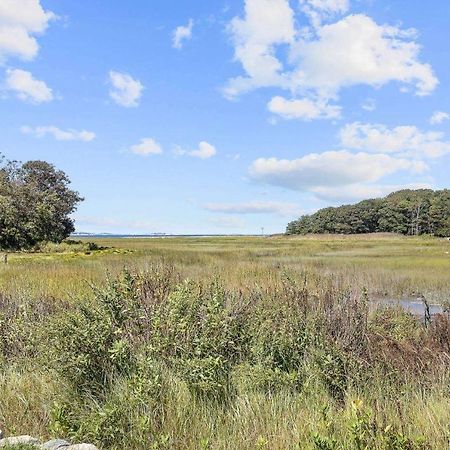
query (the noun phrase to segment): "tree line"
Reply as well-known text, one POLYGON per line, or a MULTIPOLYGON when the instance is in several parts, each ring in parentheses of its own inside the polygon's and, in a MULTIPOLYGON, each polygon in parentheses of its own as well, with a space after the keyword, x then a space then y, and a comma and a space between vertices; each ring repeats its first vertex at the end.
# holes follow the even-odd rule
POLYGON ((401 190, 390 194, 383 198, 365 200, 355 204, 324 208, 311 215, 305 215, 287 225, 286 234, 307 234, 311 233, 324 234, 328 233, 349 234, 384 232, 390 232, 408 235, 419 235, 426 234, 443 237, 450 236, 450 190, 446 189, 442 190, 421 189, 417 190, 401 190))
POLYGON ((71 234, 74 230, 74 222, 69 215, 74 212, 78 203, 83 200, 79 194, 69 188, 70 181, 66 174, 45 161, 29 161, 23 164, 16 161, 8 161, 0 155, 0 248, 4 250, 17 250, 31 248, 41 242, 60 242, 71 234))

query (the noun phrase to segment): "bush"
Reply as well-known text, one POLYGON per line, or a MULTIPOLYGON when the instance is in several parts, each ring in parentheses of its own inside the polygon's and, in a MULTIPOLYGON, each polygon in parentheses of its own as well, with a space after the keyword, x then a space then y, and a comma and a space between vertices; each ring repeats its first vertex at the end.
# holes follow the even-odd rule
POLYGON ((75 440, 87 440, 109 449, 137 448, 150 437, 158 438, 165 413, 165 407, 168 395, 168 387, 159 364, 149 358, 138 361, 133 372, 128 376, 116 377, 107 394, 94 397, 90 396, 69 395, 61 403, 55 403, 51 413, 51 419, 50 428, 55 435, 67 436, 75 440))
POLYGON ((177 287, 169 296, 166 303, 160 305, 159 309, 155 311, 151 320, 151 332, 148 343, 149 352, 156 357, 162 357, 186 382, 192 393, 198 397, 207 397, 223 400, 230 391, 230 369, 239 359, 244 349, 244 343, 246 334, 242 315, 233 310, 231 305, 227 305, 228 296, 217 281, 205 288, 199 284, 188 281, 177 287))
MULTIPOLYGON (((124 272, 108 282, 105 288, 95 289, 92 301, 79 304, 64 312, 56 311, 39 336, 50 335, 40 346, 52 349, 46 358, 59 377, 61 388, 51 413, 51 429, 55 434, 93 442, 106 449, 137 448, 182 448, 182 436, 170 436, 166 433, 178 425, 182 430, 192 417, 178 408, 188 405, 209 431, 219 423, 235 420, 234 411, 247 411, 251 420, 262 398, 267 398, 268 417, 274 414, 272 399, 279 398, 282 409, 300 402, 307 411, 309 402, 325 402, 337 410, 336 416, 345 417, 346 428, 338 430, 330 418, 311 434, 311 445, 321 449, 344 448, 416 449, 420 443, 397 426, 380 425, 370 414, 370 409, 345 414, 346 400, 352 390, 368 392, 375 386, 391 401, 406 391, 426 392, 420 383, 439 383, 448 372, 447 340, 448 321, 442 318, 426 329, 402 316, 377 313, 370 322, 365 295, 352 295, 330 279, 311 294, 304 283, 286 279, 270 291, 236 295, 226 291, 217 279, 207 284, 191 281, 179 282, 179 278, 169 266, 155 266, 145 273, 124 272), (404 330, 414 331, 408 338, 404 330)), ((11 321, 20 323, 17 307, 5 308, 11 321)), ((198 433, 198 443, 205 437, 198 433)))
POLYGON ((189 389, 194 396, 200 399, 210 399, 218 401, 225 401, 230 397, 232 388, 231 384, 230 369, 229 361, 220 356, 212 357, 194 358, 179 361, 180 372, 187 384, 189 389))
POLYGON ((329 394, 331 398, 340 402, 344 402, 345 393, 349 384, 348 364, 345 356, 342 351, 331 346, 326 349, 322 349, 318 350, 315 356, 315 361, 317 365, 321 381, 329 394))
POLYGON ((266 311, 261 321, 257 323, 252 334, 251 349, 251 355, 256 364, 273 369, 285 372, 296 371, 300 368, 304 360, 306 350, 309 344, 311 336, 306 327, 306 323, 298 317, 296 317, 296 312, 288 309, 275 308, 274 311, 266 311))
POLYGON ((67 379, 75 390, 89 392, 101 391, 106 388, 116 375, 129 372, 133 364, 130 344, 107 310, 101 307, 90 307, 86 305, 54 322, 50 331, 52 348, 51 353, 51 363, 56 370, 63 378, 67 379))

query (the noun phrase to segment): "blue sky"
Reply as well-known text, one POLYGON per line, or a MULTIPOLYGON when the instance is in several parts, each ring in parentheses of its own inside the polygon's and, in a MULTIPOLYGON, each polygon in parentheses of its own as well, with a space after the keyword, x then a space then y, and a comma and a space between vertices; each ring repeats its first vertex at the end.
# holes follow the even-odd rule
POLYGON ((450 39, 450 6, 447 0, 422 1, 384 0, 219 0, 202 1, 166 0, 103 1, 47 0, 0 0, 0 152, 11 160, 45 159, 68 173, 74 187, 86 198, 74 216, 78 231, 141 233, 236 233, 283 232, 288 221, 323 207, 379 196, 404 187, 449 188, 450 150, 450 72, 448 43, 450 39))

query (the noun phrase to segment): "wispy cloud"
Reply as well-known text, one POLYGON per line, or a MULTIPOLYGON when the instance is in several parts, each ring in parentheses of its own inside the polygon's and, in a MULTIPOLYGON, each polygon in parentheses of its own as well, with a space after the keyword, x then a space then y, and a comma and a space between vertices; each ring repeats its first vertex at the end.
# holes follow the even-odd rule
POLYGON ((272 201, 252 201, 254 202, 236 203, 208 203, 204 205, 204 209, 213 212, 228 214, 271 214, 285 216, 299 215, 300 209, 297 204, 272 201))
POLYGON ((442 111, 435 111, 432 115, 429 120, 430 124, 435 125, 440 124, 447 120, 450 120, 450 114, 447 113, 442 111))
POLYGON ((146 232, 150 233, 160 231, 161 224, 153 221, 139 220, 126 220, 106 217, 84 216, 76 216, 75 219, 76 227, 78 231, 91 231, 88 229, 83 229, 80 227, 90 228, 88 227, 93 227, 97 229, 101 228, 101 231, 107 232, 121 230, 119 231, 133 230, 139 232, 146 232))
POLYGON ((241 229, 245 227, 245 222, 242 218, 238 217, 228 216, 221 216, 217 217, 213 217, 208 220, 210 223, 219 228, 230 229, 241 229))
POLYGON ((172 37, 172 44, 173 48, 180 50, 183 46, 185 41, 192 39, 192 31, 194 22, 191 18, 186 26, 178 26, 174 31, 172 37))
POLYGON ((375 110, 377 106, 376 101, 374 98, 367 98, 361 105, 362 108, 366 111, 371 112, 375 110))
POLYGON ((59 128, 55 126, 42 126, 34 127, 24 126, 20 129, 23 134, 29 134, 34 136, 38 138, 42 138, 48 135, 52 136, 55 140, 62 141, 80 141, 89 142, 96 138, 96 133, 84 130, 78 130, 70 129, 64 130, 59 128))

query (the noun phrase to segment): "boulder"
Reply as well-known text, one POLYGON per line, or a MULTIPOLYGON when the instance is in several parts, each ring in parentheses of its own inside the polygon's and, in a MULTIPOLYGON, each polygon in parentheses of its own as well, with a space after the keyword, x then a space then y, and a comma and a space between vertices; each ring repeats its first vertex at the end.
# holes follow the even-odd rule
POLYGON ((56 439, 47 442, 42 445, 42 449, 53 450, 66 450, 71 444, 68 442, 64 440, 60 439, 56 439))
POLYGON ((17 445, 22 444, 33 445, 37 447, 39 447, 41 443, 38 439, 32 437, 27 435, 21 435, 23 436, 10 437, 1 439, 0 442, 0 447, 17 445))
POLYGON ((0 448, 7 446, 13 446, 21 444, 24 444, 37 447, 35 449, 48 450, 99 450, 97 447, 91 444, 81 443, 83 444, 71 444, 64 440, 60 439, 56 439, 48 441, 43 444, 37 439, 27 435, 12 437, 4 438, 0 438, 0 448))

